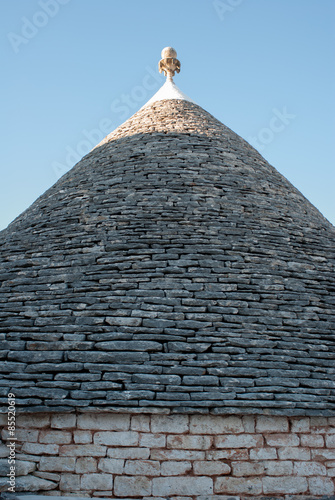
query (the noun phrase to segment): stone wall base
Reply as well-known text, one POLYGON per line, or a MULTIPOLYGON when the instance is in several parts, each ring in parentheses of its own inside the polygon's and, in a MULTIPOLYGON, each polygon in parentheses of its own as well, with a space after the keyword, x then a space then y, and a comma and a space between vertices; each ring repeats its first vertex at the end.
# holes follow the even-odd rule
MULTIPOLYGON (((41 495, 69 497, 145 500, 207 500, 276 499, 291 500, 335 498, 335 417, 230 416, 204 415, 117 413, 82 413, 76 414, 28 414, 19 416, 16 423, 15 440, 15 494, 36 493, 41 500, 41 495)), ((9 484, 8 444, 12 439, 6 427, 6 416, 2 415, 2 443, 0 450, 0 489, 7 496, 9 484)))

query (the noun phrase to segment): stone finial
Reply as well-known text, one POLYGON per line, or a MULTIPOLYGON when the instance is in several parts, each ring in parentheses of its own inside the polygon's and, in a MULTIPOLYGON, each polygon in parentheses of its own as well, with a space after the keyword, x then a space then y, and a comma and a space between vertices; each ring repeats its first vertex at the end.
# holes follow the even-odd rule
POLYGON ((161 55, 162 59, 159 62, 159 72, 161 73, 164 71, 165 76, 167 76, 167 79, 171 80, 175 73, 175 72, 180 73, 180 62, 177 58, 177 52, 171 47, 167 47, 162 50, 161 55))

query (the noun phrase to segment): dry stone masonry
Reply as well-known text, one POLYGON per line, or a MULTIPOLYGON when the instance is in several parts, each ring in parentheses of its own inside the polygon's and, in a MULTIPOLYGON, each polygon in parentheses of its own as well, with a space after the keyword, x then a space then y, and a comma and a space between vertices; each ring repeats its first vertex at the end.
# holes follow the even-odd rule
MULTIPOLYGON (((148 104, 106 138, 0 234, 0 395, 2 431, 0 489, 7 498, 8 458, 6 416, 8 392, 14 394, 17 407, 17 464, 16 493, 52 496, 134 500, 335 500, 334 486, 335 472, 335 315, 335 228, 281 175, 254 148, 179 91, 170 75, 168 84, 148 104)), ((169 48, 164 64, 170 72, 178 68, 175 50, 169 48)))
MULTIPOLYGON (((225 416, 167 414, 162 412, 156 414, 124 413, 33 414, 18 418, 19 464, 17 484, 22 491, 30 492, 39 491, 43 493, 113 498, 212 500, 252 498, 257 495, 281 499, 288 495, 301 495, 300 499, 308 498, 331 497, 334 493, 335 463, 335 419, 322 417, 225 416)), ((6 469, 6 461, 2 458, 0 471, 6 469)), ((4 456, 6 452, 3 445, 0 449, 4 456)), ((6 429, 1 436, 6 440, 6 429)), ((0 484, 4 485, 5 479, 0 480, 0 484)))
POLYGON ((166 100, 144 107, 64 176, 1 234, 0 334, 2 338, 2 403, 6 404, 6 395, 9 388, 14 392, 20 405, 36 411, 115 407, 171 408, 177 411, 209 411, 219 413, 260 413, 334 416, 334 351, 335 300, 334 259, 335 233, 333 226, 284 178, 247 143, 197 105, 184 100, 166 100))

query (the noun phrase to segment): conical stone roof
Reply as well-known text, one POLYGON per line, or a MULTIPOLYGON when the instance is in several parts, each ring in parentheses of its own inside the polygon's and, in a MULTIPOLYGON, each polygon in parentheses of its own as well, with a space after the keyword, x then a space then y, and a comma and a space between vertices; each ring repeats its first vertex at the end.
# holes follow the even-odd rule
POLYGON ((297 415, 335 415, 334 348, 335 303, 334 254, 335 230, 314 206, 245 141, 199 106, 188 100, 174 97, 150 102, 103 141, 1 233, 0 335, 2 339, 2 403, 7 404, 8 389, 13 390, 21 407, 28 410, 71 410, 82 408, 170 409, 177 412, 258 413, 297 415))

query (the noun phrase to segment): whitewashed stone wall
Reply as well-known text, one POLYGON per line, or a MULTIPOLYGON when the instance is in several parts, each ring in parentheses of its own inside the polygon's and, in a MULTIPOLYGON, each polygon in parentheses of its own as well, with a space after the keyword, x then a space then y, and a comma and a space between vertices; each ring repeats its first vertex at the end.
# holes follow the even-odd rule
MULTIPOLYGON (((19 416, 17 420, 17 491, 34 491, 46 495, 90 497, 127 498, 164 500, 168 498, 177 500, 225 500, 229 498, 268 497, 283 498, 287 495, 303 495, 298 498, 316 498, 334 495, 335 465, 335 418, 295 417, 185 415, 117 413, 83 413, 79 414, 42 414, 19 416)), ((6 477, 8 470, 6 440, 7 432, 4 426, 2 432, 3 443, 0 448, 1 490, 7 492, 6 477)), ((1 420, 5 426, 5 415, 1 420)))

